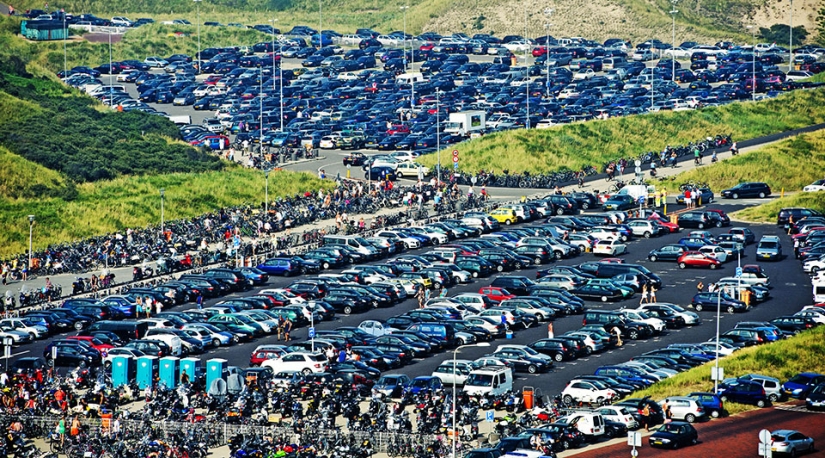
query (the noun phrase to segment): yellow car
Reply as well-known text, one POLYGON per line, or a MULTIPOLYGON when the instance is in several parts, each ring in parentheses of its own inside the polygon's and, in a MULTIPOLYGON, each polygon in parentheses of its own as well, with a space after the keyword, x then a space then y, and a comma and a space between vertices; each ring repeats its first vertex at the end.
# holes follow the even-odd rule
POLYGON ((509 225, 517 222, 518 218, 514 210, 510 209, 500 208, 502 209, 496 209, 489 213, 490 216, 500 223, 507 225, 509 225))

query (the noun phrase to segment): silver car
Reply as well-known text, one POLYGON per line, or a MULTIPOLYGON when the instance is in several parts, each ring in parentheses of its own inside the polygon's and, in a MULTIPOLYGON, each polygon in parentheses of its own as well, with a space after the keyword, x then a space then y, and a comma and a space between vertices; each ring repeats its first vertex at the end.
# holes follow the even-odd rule
POLYGON ((692 423, 698 420, 706 417, 706 413, 702 405, 695 399, 688 397, 678 396, 667 398, 661 403, 663 407, 666 402, 670 408, 672 415, 672 419, 677 420, 683 420, 687 422, 692 423))
POLYGON ((777 430, 770 433, 772 442, 771 446, 772 452, 785 454, 791 456, 795 456, 804 451, 814 451, 814 439, 805 435, 798 431, 792 430, 777 430))

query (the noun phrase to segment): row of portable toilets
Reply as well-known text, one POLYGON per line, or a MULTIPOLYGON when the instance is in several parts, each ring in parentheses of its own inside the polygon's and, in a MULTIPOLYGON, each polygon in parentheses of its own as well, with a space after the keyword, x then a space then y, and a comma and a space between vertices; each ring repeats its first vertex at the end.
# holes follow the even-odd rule
MULTIPOLYGON (((201 373, 203 362, 198 358, 189 357, 185 358, 170 357, 143 356, 136 358, 125 356, 115 356, 112 361, 112 380, 115 388, 128 384, 135 379, 140 390, 152 385, 155 379, 158 379, 158 383, 172 389, 180 384, 181 376, 186 373, 190 381, 195 380, 197 374, 201 373)), ((219 358, 207 360, 205 367, 206 387, 212 387, 215 381, 219 379, 226 383, 227 373, 227 361, 219 358)))

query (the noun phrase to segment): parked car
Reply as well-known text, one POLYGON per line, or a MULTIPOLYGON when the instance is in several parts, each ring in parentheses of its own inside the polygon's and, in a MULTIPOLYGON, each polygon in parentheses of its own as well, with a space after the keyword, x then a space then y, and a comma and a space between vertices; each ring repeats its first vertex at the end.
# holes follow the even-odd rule
POLYGON ((766 183, 760 182, 745 182, 728 189, 722 190, 721 195, 725 198, 739 199, 740 198, 753 197, 764 198, 771 195, 771 189, 766 183))
POLYGON ((657 447, 677 449, 683 446, 698 444, 698 432, 690 423, 681 421, 673 421, 664 424, 651 435, 648 440, 651 447, 657 447))

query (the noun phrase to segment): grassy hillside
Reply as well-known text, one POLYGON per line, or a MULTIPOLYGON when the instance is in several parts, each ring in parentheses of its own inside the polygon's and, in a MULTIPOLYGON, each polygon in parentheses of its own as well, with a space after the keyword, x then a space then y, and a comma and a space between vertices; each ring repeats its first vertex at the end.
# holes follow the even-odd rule
MULTIPOLYGON (((671 41, 671 2, 664 0, 616 0, 600 3, 577 0, 549 5, 537 0, 521 0, 517 2, 503 3, 492 0, 420 0, 398 3, 386 3, 375 0, 265 0, 226 0, 218 3, 200 3, 201 21, 239 22, 246 24, 265 23, 269 19, 278 19, 282 29, 298 24, 317 26, 321 7, 322 27, 350 32, 359 27, 372 27, 384 32, 404 29, 404 16, 400 6, 409 5, 407 13, 407 29, 415 33, 430 30, 448 34, 454 32, 492 32, 501 36, 516 33, 534 37, 545 34, 544 23, 553 22, 551 32, 558 36, 584 36, 601 40, 618 35, 636 41, 653 38, 671 41), (549 7, 556 10, 549 18, 542 12, 549 7)), ((679 2, 676 18, 676 41, 702 39, 709 41, 728 39, 746 40, 749 36, 744 26, 755 22, 762 27, 784 22, 786 7, 750 0, 684 0, 679 2)), ((67 0, 59 5, 72 12, 91 12, 101 16, 126 15, 131 17, 152 16, 158 19, 183 18, 195 22, 197 3, 185 0, 137 0, 129 2, 108 2, 101 0, 67 0)), ((794 7, 800 12, 817 10, 816 0, 799 0, 794 7)), ((14 6, 20 11, 30 8, 43 8, 43 3, 36 0, 22 0, 14 6)), ((810 31, 815 18, 809 14, 794 14, 796 24, 807 24, 810 31)))
MULTIPOLYGON (((735 139, 751 138, 805 126, 825 121, 825 111, 820 109, 825 99, 825 88, 808 91, 796 91, 768 101, 737 103, 694 111, 671 112, 616 118, 601 121, 571 124, 551 129, 509 131, 486 136, 459 145, 462 169, 467 171, 508 169, 514 172, 546 172, 564 169, 578 170, 583 166, 592 165, 600 169, 609 161, 624 157, 636 157, 647 151, 661 151, 666 145, 683 144, 712 135, 728 133, 735 139)), ((437 154, 422 157, 421 163, 432 167, 437 161, 437 154)), ((451 158, 448 151, 441 153, 442 164, 451 158)))
POLYGON ((822 213, 825 213, 825 192, 817 192, 801 193, 803 192, 777 199, 761 205, 744 209, 734 213, 734 218, 742 220, 756 222, 775 223, 778 213, 782 208, 791 207, 803 207, 815 209, 822 213))
POLYGON ((180 136, 177 127, 164 117, 138 112, 118 113, 101 107, 95 100, 82 95, 64 85, 45 78, 36 78, 29 74, 0 73, 0 132, 5 133, 0 139, 0 145, 28 160, 62 173, 69 179, 80 182, 114 178, 120 175, 219 170, 224 166, 218 157, 196 149, 178 140, 180 136))
MULTIPOLYGON (((56 197, 32 199, 0 197, 0 238, 0 258, 22 252, 27 248, 28 238, 27 215, 34 214, 37 218, 34 240, 35 249, 54 243, 76 240, 92 236, 124 230, 130 227, 143 227, 160 224, 160 207, 159 188, 165 188, 165 219, 171 220, 199 215, 224 207, 248 204, 259 205, 264 201, 265 181, 262 172, 238 167, 227 171, 199 173, 180 173, 150 176, 127 177, 78 185, 72 200, 56 197)), ((315 190, 331 184, 306 173, 279 172, 270 175, 269 191, 271 200, 281 196, 291 196, 306 190, 315 190)), ((0 155, 0 190, 5 184, 4 156, 0 155)), ((25 173, 17 169, 18 181, 26 178, 25 173)), ((47 183, 48 173, 39 178, 47 183)), ((51 180, 60 180, 52 171, 51 180)))
POLYGON ((783 189, 787 191, 799 191, 805 186, 822 177, 825 170, 825 131, 817 131, 787 139, 711 165, 706 165, 675 176, 673 180, 662 183, 669 190, 677 190, 681 184, 689 182, 706 182, 715 190, 725 189, 744 181, 763 181, 769 184, 774 192, 779 193, 783 189))
POLYGON ((30 198, 41 196, 50 196, 59 195, 67 189, 67 180, 59 173, 34 163, 12 153, 4 147, 0 147, 0 199, 7 199, 12 200, 30 198))
MULTIPOLYGON (((724 369, 725 377, 736 377, 751 373, 756 373, 777 378, 784 381, 800 372, 806 371, 819 372, 825 371, 825 345, 822 340, 825 336, 825 327, 821 326, 789 339, 759 346, 743 349, 728 357, 721 359, 719 365, 724 369)), ((710 368, 715 363, 708 363, 662 381, 633 395, 639 397, 648 395, 657 401, 669 396, 685 395, 694 391, 712 392, 713 383, 710 379, 710 368)), ((732 414, 755 409, 755 406, 730 403, 726 403, 725 408, 732 414)))

